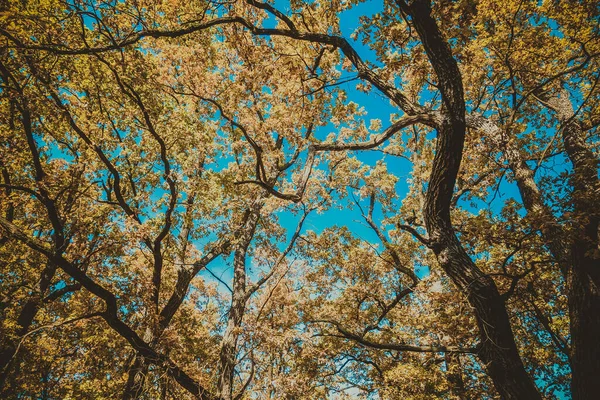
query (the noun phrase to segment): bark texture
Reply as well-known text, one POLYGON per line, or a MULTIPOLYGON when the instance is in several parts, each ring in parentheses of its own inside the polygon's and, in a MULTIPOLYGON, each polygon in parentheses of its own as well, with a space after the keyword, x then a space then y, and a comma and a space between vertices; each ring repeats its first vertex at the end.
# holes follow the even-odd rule
POLYGON ((571 343, 572 393, 573 399, 578 400, 597 398, 600 388, 600 380, 598 376, 600 369, 600 259, 598 255, 599 244, 598 231, 600 220, 600 213, 598 209, 600 202, 600 184, 598 178, 598 160, 586 144, 583 129, 577 119, 568 94, 564 89, 546 101, 547 106, 555 111, 562 126, 562 138, 564 147, 573 168, 573 173, 571 178, 573 215, 573 235, 570 249, 571 263, 567 283, 568 288, 571 343))
POLYGON ((402 10, 411 17, 411 22, 419 35, 429 59, 437 76, 443 104, 442 117, 437 130, 438 135, 434 160, 428 186, 424 216, 431 246, 441 266, 457 287, 464 293, 475 312, 481 340, 478 354, 501 397, 505 399, 541 399, 532 380, 527 373, 518 352, 504 303, 492 278, 482 272, 467 254, 456 235, 451 223, 450 208, 457 174, 459 170, 463 151, 466 126, 464 97, 461 76, 456 62, 435 21, 432 17, 429 1, 419 0, 408 5, 401 1, 397 1, 402 10))

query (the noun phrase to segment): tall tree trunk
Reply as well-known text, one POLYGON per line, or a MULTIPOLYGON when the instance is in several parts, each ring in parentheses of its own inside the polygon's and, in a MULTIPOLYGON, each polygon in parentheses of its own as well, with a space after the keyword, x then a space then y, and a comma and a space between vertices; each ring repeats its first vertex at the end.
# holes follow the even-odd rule
MULTIPOLYGON (((600 269, 599 261, 588 255, 591 247, 585 239, 577 238, 573 246, 573 264, 568 283, 569 297, 569 307, 571 342, 572 396, 574 400, 581 400, 596 399, 600 391, 600 380, 598 376, 600 369, 600 289, 590 277, 590 271, 600 269)), ((591 236, 594 232, 585 232, 591 236)))
POLYGON ((239 336, 239 328, 241 327, 248 297, 246 289, 247 278, 246 271, 246 260, 247 250, 253 237, 259 219, 260 211, 260 207, 252 207, 255 209, 247 211, 245 226, 241 234, 241 241, 234 253, 234 269, 232 301, 229 312, 227 326, 222 339, 221 344, 219 364, 219 388, 220 398, 224 400, 231 400, 233 395, 233 380, 235 371, 237 344, 239 336))
POLYGON ((571 267, 568 278, 568 291, 571 341, 572 395, 574 400, 580 400, 596 398, 600 392, 600 380, 598 376, 600 369, 600 265, 598 230, 600 221, 600 183, 598 177, 598 160, 586 144, 582 127, 576 117, 567 90, 561 90, 557 95, 546 99, 546 104, 555 111, 562 126, 562 136, 564 147, 573 167, 573 173, 571 178, 573 211, 573 226, 574 230, 571 248, 571 267))
POLYGON ((572 265, 567 285, 568 289, 571 342, 572 394, 574 400, 580 400, 596 398, 600 392, 600 380, 598 376, 600 369, 600 265, 598 230, 600 218, 599 208, 600 190, 597 173, 597 161, 593 155, 583 144, 583 133, 578 123, 572 122, 563 128, 563 135, 566 149, 574 167, 573 184, 574 227, 575 229, 571 252, 572 265))
POLYGON ((461 292, 465 294, 475 313, 481 341, 478 354, 501 397, 505 399, 537 399, 541 398, 532 380, 527 373, 518 352, 504 303, 492 278, 482 272, 467 254, 457 237, 451 224, 450 209, 457 174, 460 166, 464 144, 465 130, 465 104, 461 76, 456 62, 435 21, 431 16, 431 8, 428 0, 415 0, 409 5, 400 0, 396 1, 403 11, 411 17, 412 23, 420 37, 426 52, 438 78, 438 86, 442 95, 442 118, 439 125, 436 149, 427 191, 424 218, 431 246, 442 268, 461 292))
MULTIPOLYGON (((246 278, 240 276, 246 274, 239 271, 246 268, 236 261, 234 268, 236 277, 234 279, 234 292, 228 318, 227 326, 221 342, 220 356, 219 361, 219 386, 220 398, 224 400, 231 400, 233 392, 233 381, 236 362, 236 352, 239 333, 238 331, 241 326, 246 303, 245 292, 236 291, 235 287, 241 285, 241 280, 246 278)), ((238 258, 237 251, 236 258, 238 258)))

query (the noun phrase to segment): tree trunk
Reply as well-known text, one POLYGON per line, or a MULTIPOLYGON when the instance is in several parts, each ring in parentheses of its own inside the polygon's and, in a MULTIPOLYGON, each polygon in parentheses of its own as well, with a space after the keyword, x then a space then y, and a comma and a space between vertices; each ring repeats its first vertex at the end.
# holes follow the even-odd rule
POLYGON ((557 96, 547 99, 549 107, 555 111, 562 126, 562 136, 564 147, 573 167, 572 183, 573 219, 574 235, 571 247, 571 268, 568 279, 568 291, 571 341, 572 395, 574 400, 584 400, 596 398, 600 392, 600 380, 598 376, 600 369, 600 265, 598 230, 600 219, 600 183, 598 177, 598 160, 586 144, 583 131, 580 124, 577 120, 568 93, 562 89, 557 96))
POLYGON ((596 399, 600 391, 600 380, 598 376, 600 369, 600 296, 599 289, 592 280, 588 271, 600 268, 598 260, 586 255, 586 248, 591 247, 586 243, 577 239, 573 247, 573 266, 568 284, 569 292, 569 309, 571 338, 572 380, 571 387, 573 400, 586 400, 596 399))
POLYGON ((221 344, 219 366, 219 381, 218 383, 220 398, 224 400, 231 400, 233 395, 233 381, 236 363, 236 354, 239 332, 242 322, 248 296, 246 290, 246 258, 247 250, 253 237, 260 215, 260 207, 254 207, 254 210, 248 210, 245 217, 246 223, 241 235, 241 242, 235 251, 234 256, 234 271, 232 301, 228 317, 228 323, 221 344))
POLYGON ((398 4, 405 13, 409 15, 438 78, 438 86, 442 95, 442 119, 438 127, 438 136, 435 155, 427 191, 424 218, 431 246, 442 268, 461 292, 465 294, 475 313, 480 336, 479 356, 502 399, 529 399, 533 400, 541 398, 533 382, 526 372, 518 352, 504 303, 492 278, 482 272, 467 254, 457 238, 451 223, 450 209, 456 178, 461 162, 466 127, 464 97, 460 72, 449 48, 431 15, 429 0, 414 0, 410 6, 399 0, 398 4))
MULTIPOLYGON (((221 344, 219 367, 219 386, 220 398, 224 400, 231 400, 233 392, 233 383, 236 361, 236 351, 238 338, 246 303, 245 298, 245 292, 241 295, 236 295, 234 288, 234 294, 232 300, 232 304, 229 313, 228 322, 221 344)), ((239 276, 239 272, 234 273, 239 276)), ((235 267, 236 271, 239 268, 235 267)))
POLYGON ((136 399, 140 397, 143 391, 146 375, 148 372, 148 365, 140 354, 136 354, 134 361, 128 370, 128 377, 122 398, 124 400, 136 399))

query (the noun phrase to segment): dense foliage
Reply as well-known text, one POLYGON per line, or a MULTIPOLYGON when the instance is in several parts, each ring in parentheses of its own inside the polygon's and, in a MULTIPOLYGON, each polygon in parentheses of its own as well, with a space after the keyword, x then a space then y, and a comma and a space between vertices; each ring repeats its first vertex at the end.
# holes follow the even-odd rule
POLYGON ((326 398, 487 399, 595 398, 600 391, 600 255, 599 110, 600 9, 596 1, 465 0, 307 1, 166 1, 23 0, 0 3, 0 397, 54 399, 106 398, 183 399, 319 399, 326 398))

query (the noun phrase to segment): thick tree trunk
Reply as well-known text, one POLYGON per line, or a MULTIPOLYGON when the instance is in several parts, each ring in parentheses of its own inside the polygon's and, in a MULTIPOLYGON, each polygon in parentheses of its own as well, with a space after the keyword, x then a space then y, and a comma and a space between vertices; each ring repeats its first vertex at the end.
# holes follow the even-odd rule
POLYGON ((600 221, 600 183, 598 177, 598 160, 586 144, 581 126, 576 119, 568 93, 562 89, 558 96, 547 99, 549 107, 556 112, 559 120, 563 124, 562 133, 563 143, 567 154, 573 166, 572 184, 573 218, 574 235, 571 247, 571 268, 568 279, 568 289, 571 342, 572 394, 574 400, 584 400, 596 398, 600 392, 600 380, 598 376, 600 369, 600 265, 598 230, 600 221))
POLYGON ((526 372, 518 352, 504 303, 492 278, 482 272, 467 254, 456 236, 451 223, 450 208, 457 174, 461 163, 466 125, 464 97, 460 72, 448 46, 431 15, 429 0, 417 0, 412 2, 410 6, 399 0, 398 3, 402 10, 409 15, 438 78, 438 86, 442 94, 443 106, 434 160, 428 186, 424 216, 431 246, 442 268, 466 297, 474 309, 481 340, 478 354, 502 399, 541 399, 533 382, 526 372))
POLYGON ((600 391, 600 380, 597 376, 600 372, 600 296, 599 289, 591 278, 588 271, 600 269, 599 260, 586 255, 590 246, 582 240, 576 240, 573 249, 573 266, 568 284, 569 290, 569 307, 571 339, 572 396, 574 400, 586 400, 596 399, 600 391))
POLYGON ((492 278, 483 273, 473 262, 463 249, 454 232, 436 226, 438 221, 432 221, 430 214, 426 219, 432 241, 436 255, 442 267, 458 288, 466 295, 469 302, 474 309, 481 340, 479 347, 478 357, 484 365, 497 390, 503 399, 539 399, 540 397, 531 379, 526 372, 518 352, 504 303, 492 278))
MULTIPOLYGON (((600 369, 600 301, 599 285, 600 259, 593 257, 598 248, 598 214, 596 210, 598 193, 593 154, 587 151, 584 143, 576 141, 575 137, 581 137, 582 133, 576 122, 573 121, 563 128, 563 139, 574 168, 574 175, 572 179, 575 231, 571 236, 560 227, 548 208, 542 202, 542 198, 533 179, 533 173, 519 154, 517 149, 507 147, 506 155, 517 182, 525 207, 529 214, 542 221, 541 232, 567 281, 571 342, 572 393, 574 399, 589 399, 597 397, 594 393, 600 393, 600 381, 595 377, 600 369)), ((562 104, 562 122, 568 121, 572 112, 567 112, 571 105, 562 104)))
POLYGON ((598 248, 598 228, 599 214, 596 205, 600 203, 600 192, 597 174, 598 160, 586 145, 581 127, 576 118, 567 91, 561 91, 558 95, 550 96, 539 93, 542 103, 555 112, 562 126, 562 137, 565 149, 574 169, 571 183, 573 190, 573 234, 563 229, 558 223, 542 200, 542 196, 533 178, 533 171, 528 167, 519 151, 512 144, 502 140, 500 129, 473 115, 469 120, 469 126, 484 130, 490 138, 494 138, 494 144, 504 150, 504 154, 515 177, 525 207, 529 215, 541 222, 540 230, 554 258, 559 265, 567 281, 570 322, 571 345, 572 393, 574 399, 588 399, 596 397, 595 393, 600 393, 600 381, 595 377, 600 369, 600 302, 599 286, 600 282, 600 259, 594 256, 598 248))

